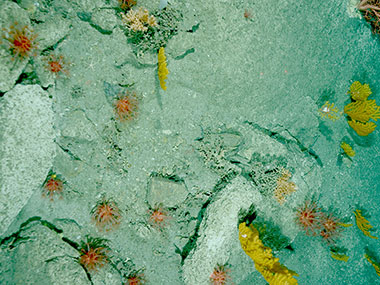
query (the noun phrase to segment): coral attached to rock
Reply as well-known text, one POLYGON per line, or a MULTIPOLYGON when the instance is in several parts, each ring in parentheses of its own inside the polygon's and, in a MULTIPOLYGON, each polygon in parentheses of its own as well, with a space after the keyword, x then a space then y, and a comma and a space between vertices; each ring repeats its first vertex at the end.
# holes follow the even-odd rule
POLYGON ((272 250, 268 247, 264 246, 262 242, 259 237, 259 233, 257 229, 251 225, 249 228, 244 222, 239 225, 239 239, 242 247, 246 254, 253 260, 255 264, 255 268, 262 274, 266 281, 270 284, 298 284, 297 280, 292 276, 299 276, 296 272, 290 270, 283 265, 279 263, 279 259, 274 257, 272 254, 272 250))

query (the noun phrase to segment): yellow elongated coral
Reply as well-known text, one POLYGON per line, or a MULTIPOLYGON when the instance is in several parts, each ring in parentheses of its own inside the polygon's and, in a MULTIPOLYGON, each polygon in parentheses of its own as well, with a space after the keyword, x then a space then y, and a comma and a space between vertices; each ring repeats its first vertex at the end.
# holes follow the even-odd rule
POLYGON ((356 132, 359 136, 367 136, 375 130, 376 126, 376 124, 372 122, 368 122, 364 123, 354 120, 350 120, 352 121, 348 121, 348 123, 356 132))
POLYGON ((354 211, 355 216, 356 220, 356 223, 358 227, 363 233, 365 235, 373 239, 378 239, 378 237, 372 236, 370 232, 370 231, 373 227, 374 226, 370 225, 369 221, 363 217, 362 213, 361 212, 363 211, 356 209, 358 210, 354 211))
POLYGON ((350 257, 344 254, 339 254, 335 252, 331 251, 331 257, 337 260, 347 262, 349 258, 350 257))
POLYGON ((335 105, 334 103, 330 103, 329 101, 326 101, 324 105, 318 110, 321 117, 323 118, 327 118, 333 121, 334 121, 338 120, 341 116, 341 114, 338 109, 335 105))
POLYGON ((163 47, 162 46, 159 50, 158 55, 158 76, 161 88, 164 90, 166 90, 167 89, 165 80, 167 79, 167 76, 169 73, 167 66, 165 52, 163 47))
POLYGON ((341 145, 340 145, 344 152, 344 153, 350 157, 351 157, 355 156, 355 152, 350 145, 344 142, 342 142, 341 145))
POLYGON ((380 276, 380 264, 374 261, 369 255, 366 254, 364 255, 365 257, 371 264, 374 268, 376 272, 376 274, 380 276))
POLYGON ((358 101, 347 104, 344 108, 344 112, 349 116, 351 117, 351 119, 363 122, 367 122, 371 119, 375 120, 376 122, 380 117, 380 106, 377 106, 375 100, 364 100, 362 101, 358 101))
POLYGON ((244 223, 239 224, 239 238, 242 248, 249 257, 253 260, 255 264, 255 268, 261 273, 267 282, 271 285, 285 285, 298 284, 297 280, 292 276, 299 276, 296 272, 290 270, 284 266, 279 263, 279 259, 274 257, 272 254, 272 250, 268 247, 264 246, 262 242, 259 237, 259 233, 257 229, 251 225, 249 227, 244 223))
POLYGON ((372 94, 372 92, 368 84, 362 84, 358 81, 354 81, 350 87, 350 89, 348 92, 353 100, 358 101, 363 101, 367 99, 370 94, 372 94))

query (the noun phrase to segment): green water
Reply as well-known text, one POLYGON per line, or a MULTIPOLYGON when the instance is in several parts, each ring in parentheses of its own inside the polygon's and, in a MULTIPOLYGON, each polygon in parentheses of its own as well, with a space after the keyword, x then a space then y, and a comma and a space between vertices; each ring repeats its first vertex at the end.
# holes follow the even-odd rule
MULTIPOLYGON (((315 1, 278 0, 256 1, 170 1, 169 6, 181 14, 177 30, 167 42, 165 48, 169 73, 166 92, 159 86, 156 49, 137 57, 120 19, 117 1, 105 0, 90 1, 84 0, 69 1, 25 0, 18 3, 38 35, 39 48, 28 64, 24 62, 14 80, 2 94, 2 142, 2 195, 1 220, 0 284, 122 284, 133 271, 143 274, 147 284, 210 284, 210 275, 217 264, 226 264, 233 284, 267 284, 240 246, 238 229, 239 217, 253 205, 258 219, 276 226, 285 242, 273 253, 286 267, 298 273, 298 284, 380 284, 380 280, 373 266, 363 257, 366 252, 380 262, 380 241, 366 236, 356 227, 354 210, 363 209, 373 228, 372 235, 380 237, 380 150, 378 128, 367 137, 360 137, 350 128, 344 115, 337 121, 321 118, 318 109, 327 101, 334 102, 340 112, 350 101, 348 91, 354 80, 369 84, 373 94, 368 98, 380 101, 380 37, 371 33, 370 27, 364 20, 350 15, 347 8, 349 0, 315 1), (342 229, 333 246, 320 238, 307 236, 295 222, 296 209, 312 198, 327 212, 354 226, 342 229), (292 173, 290 180, 298 186, 282 206, 267 192, 273 189, 250 178, 249 169, 256 162, 270 170, 283 165, 292 173), (78 262, 78 247, 86 235, 109 239, 109 262, 97 271, 86 270, 78 262), (116 201, 121 214, 120 225, 110 231, 101 231, 91 218, 91 210, 103 196, 116 201), (132 84, 139 100, 138 115, 127 123, 118 122, 113 105, 116 94, 132 84), (50 50, 65 57, 69 74, 54 78, 46 70, 43 58, 50 50), (39 85, 44 88, 36 93, 48 110, 24 101, 17 110, 18 85, 39 85), (50 169, 65 181, 63 193, 51 200, 41 194, 50 169), (163 228, 152 225, 149 216, 157 204, 161 204, 169 218, 163 228), (343 140, 350 142, 357 154, 351 159, 343 155, 339 145, 343 140), (334 246, 349 257, 347 262, 332 259, 330 249, 334 246), (36 129, 19 127, 27 120, 36 129), (9 149, 21 156, 6 157, 9 149), (251 17, 243 17, 246 10, 251 17)), ((141 1, 137 3, 151 12, 158 10, 160 1, 141 1)), ((2 55, 10 57, 9 52, 2 45, 2 55)), ((13 24, 1 21, 2 29, 13 24)), ((272 245, 281 243, 274 238, 272 245)))

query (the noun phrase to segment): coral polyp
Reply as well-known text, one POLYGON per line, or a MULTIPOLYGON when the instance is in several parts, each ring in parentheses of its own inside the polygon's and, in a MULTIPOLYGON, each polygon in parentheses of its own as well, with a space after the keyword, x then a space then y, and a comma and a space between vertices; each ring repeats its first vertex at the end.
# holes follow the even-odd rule
POLYGON ((15 24, 9 27, 9 29, 3 29, 3 37, 8 43, 8 48, 12 54, 13 60, 18 59, 24 59, 34 55, 37 48, 37 44, 35 40, 36 40, 37 36, 30 27, 26 26, 20 27, 17 21, 15 24))
POLYGON ((132 272, 126 279, 126 280, 127 281, 122 284, 129 285, 138 285, 145 284, 145 278, 143 273, 136 272, 132 272))
POLYGON ((303 206, 302 206, 297 209, 296 216, 296 223, 305 231, 307 235, 311 235, 315 236, 320 228, 320 224, 319 221, 322 215, 322 213, 315 202, 311 201, 306 201, 303 206))
POLYGON ((132 91, 127 91, 126 93, 122 94, 120 94, 114 103, 115 113, 118 120, 122 122, 129 121, 130 121, 137 117, 138 113, 138 105, 139 101, 136 92, 132 91))
POLYGON ((122 218, 120 209, 118 207, 116 202, 111 199, 105 199, 104 197, 92 208, 91 213, 92 217, 96 224, 99 230, 103 230, 108 231, 116 227, 120 224, 121 218, 122 218))
POLYGON ((78 260, 81 265, 90 271, 96 271, 103 266, 109 262, 109 258, 108 254, 110 250, 107 244, 107 239, 95 238, 87 236, 86 241, 82 241, 79 250, 80 256, 78 260))
POLYGON ((54 200, 55 197, 58 196, 62 199, 62 195, 64 188, 64 179, 52 171, 50 171, 43 185, 42 190, 42 196, 44 197, 48 197, 51 199, 49 200, 54 200))
POLYGON ((68 67, 69 65, 62 55, 61 55, 50 54, 50 55, 45 57, 44 59, 46 63, 45 68, 46 66, 46 69, 58 77, 59 76, 63 74, 65 75, 69 75, 68 67))
POLYGON ((210 276, 210 283, 213 285, 222 285, 227 284, 227 282, 232 278, 228 275, 229 269, 226 269, 226 267, 222 265, 217 265, 214 269, 210 276))
POLYGON ((334 244, 336 239, 339 235, 342 229, 341 227, 340 220, 335 216, 331 213, 329 213, 323 215, 321 221, 322 229, 320 232, 320 236, 329 244, 334 244))
POLYGON ((149 223, 153 226, 159 229, 163 229, 168 223, 171 218, 168 214, 166 210, 161 206, 157 206, 149 211, 149 215, 150 215, 149 219, 149 223))

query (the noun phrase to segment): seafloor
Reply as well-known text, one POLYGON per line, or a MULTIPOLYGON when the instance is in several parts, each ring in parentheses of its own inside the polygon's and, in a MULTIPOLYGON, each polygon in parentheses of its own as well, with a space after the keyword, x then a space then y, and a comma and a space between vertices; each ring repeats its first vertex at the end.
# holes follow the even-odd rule
POLYGON ((295 278, 299 284, 379 284, 380 243, 376 237, 380 237, 380 133, 378 129, 367 136, 359 136, 348 124, 343 109, 350 101, 349 88, 355 80, 370 86, 372 93, 368 99, 380 101, 380 36, 375 35, 355 7, 357 1, 343 0, 265 0, 205 0, 138 1, 136 8, 144 7, 155 16, 167 12, 166 27, 161 23, 147 47, 139 45, 121 19, 118 0, 2 0, 0 6, 0 26, 3 32, 0 47, 0 127, 1 133, 0 160, 0 284, 128 284, 128 277, 135 275, 147 284, 168 285, 184 284, 195 285, 210 284, 214 268, 223 264, 230 279, 215 284, 266 284, 265 280, 240 245, 238 223, 250 218, 260 230, 260 237, 282 264, 298 274, 295 278), (297 220, 297 211, 308 201, 315 202, 322 218, 333 217, 335 224, 333 239, 326 239, 326 229, 313 228, 315 236, 308 236, 297 220), (95 270, 84 265, 80 258, 84 251, 80 245, 88 237, 108 239, 107 259, 102 267, 95 270), (34 54, 16 58, 9 45, 10 29, 16 23, 27 26, 36 36, 34 54), (94 208, 103 198, 116 203, 120 216, 105 229, 94 221, 94 208), (120 94, 133 94, 135 112, 123 121, 115 112, 115 99, 120 94), (169 72, 164 92, 157 74, 157 51, 161 44, 164 48, 169 72), (65 72, 56 74, 47 68, 50 53, 64 58, 65 72), (327 100, 338 108, 337 121, 322 116, 319 110, 327 100), (361 231, 353 213, 359 208, 372 227, 361 231), (63 186, 53 193, 46 192, 49 179, 59 179, 63 186), (281 200, 275 195, 281 181, 291 189, 281 200), (355 149, 354 157, 344 154, 340 145, 343 140, 355 149), (162 212, 163 222, 150 216, 157 208, 162 212))

